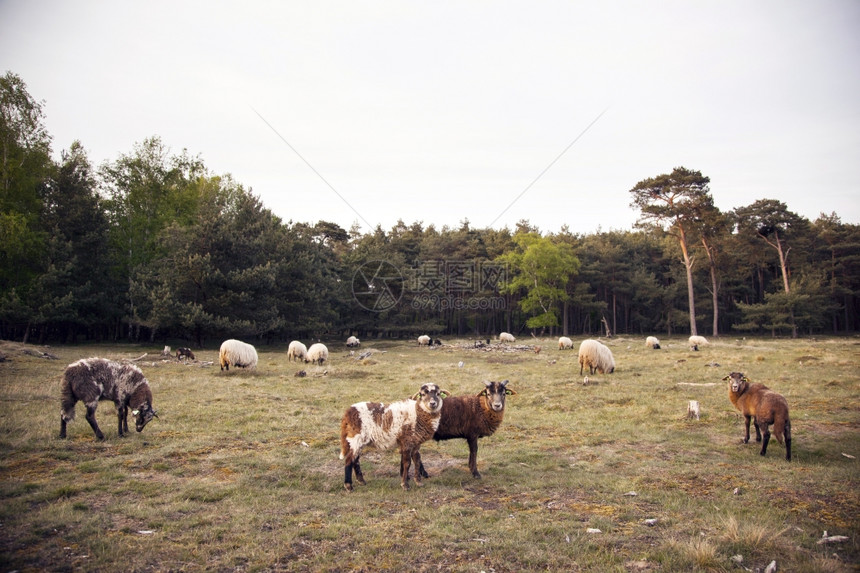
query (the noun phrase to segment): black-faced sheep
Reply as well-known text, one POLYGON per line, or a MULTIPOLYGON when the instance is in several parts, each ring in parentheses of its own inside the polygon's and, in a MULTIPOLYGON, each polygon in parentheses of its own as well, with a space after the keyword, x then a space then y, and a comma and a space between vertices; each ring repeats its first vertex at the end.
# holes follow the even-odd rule
POLYGON ((417 341, 419 346, 428 346, 431 344, 431 340, 430 336, 426 335, 422 335, 418 337, 417 341))
POLYGON ((360 346, 360 341, 357 337, 353 336, 350 336, 345 343, 347 347, 356 347, 360 346))
POLYGON ((699 351, 699 346, 705 346, 709 345, 709 341, 703 336, 694 335, 689 337, 688 341, 691 350, 695 351, 699 351))
POLYGON ((418 470, 420 459, 418 452, 421 444, 432 437, 439 424, 443 399, 450 394, 435 384, 428 383, 422 385, 419 391, 413 398, 392 403, 387 406, 377 402, 362 402, 354 404, 347 409, 342 419, 340 436, 341 444, 340 458, 345 460, 344 487, 347 491, 353 491, 352 478, 353 471, 359 484, 366 484, 360 466, 360 455, 364 447, 373 446, 383 451, 398 445, 401 456, 400 476, 402 488, 409 489, 409 470, 414 458, 416 467, 415 482, 421 486, 422 476, 418 470))
MULTIPOLYGON (((485 382, 485 388, 476 395, 467 395, 447 397, 443 403, 439 426, 433 436, 434 441, 462 438, 467 441, 469 449, 469 468, 474 478, 481 479, 477 466, 478 438, 492 436, 503 420, 506 396, 516 394, 515 390, 507 388, 508 379, 500 382, 492 381, 485 382)), ((418 455, 417 472, 424 477, 429 477, 418 455)))
POLYGON ((563 337, 558 338, 558 346, 559 350, 572 349, 573 345, 573 341, 568 337, 563 337))
POLYGON ((652 336, 648 336, 645 342, 645 346, 652 349, 659 349, 661 348, 659 342, 659 341, 656 337, 652 336))
POLYGON ((750 438, 750 420, 754 424, 756 432, 756 442, 762 442, 760 455, 765 456, 771 433, 768 426, 773 425, 775 438, 786 447, 786 460, 791 461, 791 426, 788 405, 784 397, 760 383, 750 384, 748 378, 741 372, 732 372, 722 380, 729 381, 728 390, 730 401, 743 415, 745 419, 745 432, 744 443, 748 443, 750 438))
POLYGON ((580 367, 580 375, 582 375, 584 366, 588 366, 589 370, 589 374, 593 375, 596 371, 601 374, 614 372, 615 366, 614 358, 611 351, 608 347, 596 340, 592 339, 586 339, 581 344, 579 348, 578 357, 580 367))
POLYGON ((137 432, 141 432, 147 423, 157 416, 157 412, 152 408, 152 393, 147 380, 137 366, 120 363, 101 358, 90 358, 80 360, 67 366, 63 374, 61 385, 61 413, 60 438, 66 438, 66 423, 75 419, 75 404, 81 400, 86 407, 86 418, 98 440, 103 440, 104 436, 97 423, 95 415, 99 400, 112 400, 116 406, 118 419, 118 433, 120 437, 129 430, 127 421, 129 408, 136 419, 135 426, 137 432))
POLYGON ((191 360, 196 360, 195 356, 191 349, 186 347, 176 349, 176 360, 180 360, 185 357, 191 360))
POLYGON ((304 344, 296 340, 294 340, 289 343, 287 355, 290 362, 294 360, 299 361, 299 360, 304 361, 306 357, 308 352, 307 348, 304 344))
POLYGON ((329 353, 327 347, 321 343, 315 343, 309 348, 304 362, 308 362, 321 365, 329 359, 329 353))
POLYGON ((516 338, 511 334, 506 332, 502 332, 499 336, 499 342, 504 343, 511 343, 515 342, 516 338))
POLYGON ((256 350, 252 345, 234 339, 230 339, 223 342, 220 348, 219 359, 221 370, 229 370, 230 365, 243 368, 255 368, 258 362, 258 358, 256 350))

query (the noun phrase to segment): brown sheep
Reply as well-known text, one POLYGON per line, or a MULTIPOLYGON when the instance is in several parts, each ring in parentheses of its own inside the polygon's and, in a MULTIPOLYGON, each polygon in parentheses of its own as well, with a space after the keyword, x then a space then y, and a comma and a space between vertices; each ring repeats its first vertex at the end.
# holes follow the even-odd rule
MULTIPOLYGON (((503 420, 506 396, 516 394, 515 390, 507 388, 508 380, 499 382, 491 381, 485 382, 485 387, 479 394, 448 397, 443 403, 440 424, 433 437, 434 441, 462 438, 467 441, 469 448, 469 468, 474 478, 482 478, 477 468, 477 454, 479 438, 493 435, 503 420)), ((424 477, 429 477, 421 462, 420 455, 417 463, 418 473, 424 477)))
POLYGON ((745 416, 745 432, 744 443, 748 443, 750 438, 750 423, 752 419, 756 432, 756 442, 762 442, 760 455, 765 456, 771 433, 768 426, 773 425, 775 437, 780 443, 784 443, 786 450, 786 460, 791 461, 791 426, 788 405, 784 397, 759 383, 750 384, 749 380, 743 373, 733 372, 722 379, 729 381, 728 391, 731 402, 745 416))

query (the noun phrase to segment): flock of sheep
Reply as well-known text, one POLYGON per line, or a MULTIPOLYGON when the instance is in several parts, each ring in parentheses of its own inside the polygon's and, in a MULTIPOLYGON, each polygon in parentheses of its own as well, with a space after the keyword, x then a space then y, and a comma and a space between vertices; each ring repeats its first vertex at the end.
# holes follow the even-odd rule
MULTIPOLYGON (((469 449, 469 469, 475 478, 481 477, 477 469, 477 443, 479 438, 493 435, 503 420, 506 396, 517 394, 506 381, 487 381, 477 394, 456 396, 434 384, 423 384, 413 397, 386 405, 380 402, 362 402, 351 405, 343 415, 340 432, 341 456, 344 461, 344 489, 353 491, 353 473, 359 485, 366 483, 359 464, 362 451, 367 445, 382 450, 398 447, 401 455, 400 475, 402 488, 409 489, 409 470, 413 465, 415 480, 419 485, 427 474, 422 463, 419 450, 422 443, 428 440, 466 439, 469 449)), ((152 405, 152 394, 148 382, 138 367, 99 358, 88 358, 72 363, 65 369, 61 385, 61 421, 60 438, 66 438, 66 424, 75 418, 75 405, 80 400, 86 407, 86 417, 98 440, 105 438, 94 418, 98 400, 112 400, 117 408, 119 436, 128 432, 128 411, 134 416, 136 429, 139 433, 157 414, 152 405)), ((791 425, 786 399, 761 384, 752 384, 743 373, 733 372, 726 376, 730 401, 745 417, 745 443, 749 442, 751 421, 756 429, 756 442, 762 442, 760 455, 765 456, 773 425, 775 438, 786 447, 786 460, 791 460, 791 425)), ((590 375, 614 373, 616 365, 611 350, 598 340, 586 339, 579 346, 578 358, 581 376, 587 366, 590 375)), ((234 367, 255 368, 258 361, 256 349, 251 345, 234 339, 223 342, 218 353, 221 371, 234 367)), ((329 351, 323 343, 315 343, 309 348, 295 339, 288 346, 287 359, 322 365, 329 359, 329 351)), ((688 341, 692 351, 709 344, 703 336, 691 336, 688 341)), ((422 335, 417 340, 419 346, 442 345, 441 341, 422 335)), ((571 350, 574 344, 569 337, 559 337, 558 350, 571 350)), ((659 339, 649 335, 645 343, 648 348, 660 349, 659 339)), ((499 335, 499 343, 514 343, 516 338, 504 332, 499 335)), ((359 347, 360 340, 352 335, 346 342, 347 347, 359 347)), ((177 350, 177 358, 194 356, 189 348, 177 350)))

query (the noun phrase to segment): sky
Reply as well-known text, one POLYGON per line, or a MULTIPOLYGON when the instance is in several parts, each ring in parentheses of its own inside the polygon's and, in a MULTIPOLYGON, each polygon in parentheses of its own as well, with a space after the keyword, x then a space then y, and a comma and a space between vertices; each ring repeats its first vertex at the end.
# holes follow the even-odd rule
POLYGON ((198 155, 213 174, 229 174, 285 221, 315 223, 321 219, 368 232, 378 225, 387 230, 399 222, 457 228, 467 219, 472 228, 513 228, 523 219, 547 233, 565 227, 576 233, 632 229, 638 216, 629 191, 640 181, 683 166, 708 176, 716 206, 727 211, 765 198, 782 200, 790 210, 811 219, 834 212, 846 223, 860 224, 860 3, 855 0, 577 1, 216 1, 0 0, 0 73, 13 72, 23 79, 31 96, 42 101, 55 155, 79 139, 95 167, 133 152, 135 144, 156 135, 175 153, 198 155))

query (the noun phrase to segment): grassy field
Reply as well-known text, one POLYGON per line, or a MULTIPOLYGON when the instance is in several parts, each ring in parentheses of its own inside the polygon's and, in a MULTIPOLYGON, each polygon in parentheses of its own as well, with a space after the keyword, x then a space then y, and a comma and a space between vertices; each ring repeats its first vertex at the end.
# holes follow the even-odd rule
POLYGON ((55 361, 24 354, 19 344, 0 343, 7 360, 0 363, 0 570, 99 571, 757 571, 776 559, 779 571, 858 571, 860 555, 860 338, 744 339, 726 336, 695 353, 680 338, 663 340, 663 350, 646 350, 643 337, 609 339, 618 367, 612 375, 580 376, 575 351, 559 351, 554 340, 528 341, 544 350, 483 351, 456 340, 441 348, 420 348, 407 341, 362 342, 361 351, 378 350, 360 363, 339 343, 330 343, 331 362, 322 367, 290 364, 285 346, 261 347, 257 371, 219 371, 216 349, 196 351, 198 361, 216 361, 214 367, 160 360, 158 346, 99 345, 39 348, 60 357, 55 361), (368 451, 361 460, 368 484, 347 495, 339 453, 339 419, 348 405, 363 400, 391 401, 412 395, 423 382, 434 381, 455 394, 478 393, 484 380, 508 379, 518 394, 508 398, 505 420, 496 435, 481 440, 477 463, 484 479, 474 480, 467 469, 468 450, 463 440, 424 443, 421 455, 432 478, 406 492, 399 487, 397 452, 368 451), (59 440, 59 381, 65 365, 82 357, 133 358, 150 353, 138 363, 151 383, 159 416, 141 432, 118 439, 113 404, 102 401, 97 415, 107 440, 96 442, 79 403, 67 440, 59 440), (793 460, 774 439, 764 459, 757 444, 742 445, 742 419, 729 402, 722 376, 737 369, 788 398, 793 426, 793 460), (686 418, 688 400, 701 402, 701 419, 686 418), (818 544, 824 533, 848 537, 840 543, 818 544))

